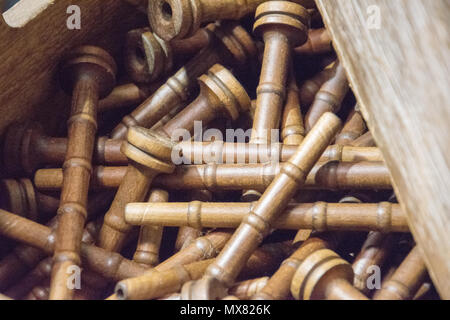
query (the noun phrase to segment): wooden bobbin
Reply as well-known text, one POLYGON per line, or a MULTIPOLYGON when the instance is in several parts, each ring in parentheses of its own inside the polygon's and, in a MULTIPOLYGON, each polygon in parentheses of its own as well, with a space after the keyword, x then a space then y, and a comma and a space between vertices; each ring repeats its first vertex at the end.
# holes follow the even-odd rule
MULTIPOLYGON (((137 247, 133 257, 133 260, 143 265, 151 267, 156 266, 159 262, 159 251, 162 238, 163 227, 145 226, 140 228, 139 237, 137 247)), ((159 189, 150 189, 150 195, 147 202, 163 202, 168 201, 170 195, 166 191, 159 189)))
POLYGON ((306 107, 310 106, 314 99, 317 93, 320 89, 322 85, 332 77, 334 73, 333 70, 333 66, 337 63, 335 61, 330 64, 320 72, 311 78, 304 81, 301 85, 299 89, 300 95, 300 100, 302 107, 306 107))
POLYGON ((140 83, 152 82, 160 78, 172 70, 176 56, 181 57, 196 53, 206 46, 211 40, 211 33, 206 29, 199 29, 192 37, 182 40, 169 42, 161 39, 148 28, 142 28, 129 31, 127 35, 126 42, 125 64, 127 72, 134 81, 140 83))
POLYGON ((223 63, 228 66, 234 66, 241 69, 245 67, 256 53, 256 47, 250 35, 241 27, 234 23, 226 22, 219 25, 209 25, 207 28, 211 34, 211 40, 208 46, 202 50, 184 66, 171 77, 150 97, 131 113, 123 118, 121 123, 112 131, 111 137, 115 139, 123 139, 129 127, 136 126, 151 127, 173 109, 180 105, 185 103, 189 98, 197 84, 196 80, 212 66, 217 63, 223 63))
MULTIPOLYGON (((391 204, 387 202, 354 204, 350 203, 334 203, 316 202, 314 203, 291 203, 273 224, 274 228, 295 230, 306 228, 321 232, 331 230, 361 231, 374 230, 385 232, 409 232, 405 215, 398 204, 391 204)), ((257 203, 235 203, 231 202, 221 203, 216 202, 212 203, 195 201, 184 203, 129 203, 125 210, 125 220, 132 225, 177 226, 188 226, 196 228, 237 228, 249 211, 254 207, 257 203)))
POLYGON ((343 100, 349 89, 349 83, 344 68, 338 60, 331 69, 332 75, 330 79, 323 83, 320 89, 317 93, 313 102, 305 117, 305 127, 308 132, 324 112, 337 112, 340 108, 343 100))
POLYGON ((298 47, 294 48, 294 53, 303 55, 308 54, 308 55, 317 54, 321 54, 331 52, 333 49, 331 36, 328 30, 324 28, 314 29, 309 30, 308 35, 308 39, 306 43, 298 47))
POLYGON ((370 232, 359 253, 352 264, 352 267, 354 271, 354 277, 353 284, 357 289, 366 294, 370 293, 370 290, 367 285, 368 278, 372 275, 371 268, 374 266, 381 268, 390 254, 394 244, 394 240, 397 239, 395 235, 378 232, 370 232))
POLYGON ((339 145, 349 145, 362 135, 367 131, 367 127, 363 118, 359 110, 359 106, 356 105, 347 118, 346 122, 345 122, 342 130, 336 137, 335 143, 339 145))
MULTIPOLYGON (((255 16, 254 32, 263 38, 265 45, 260 77, 257 89, 257 98, 252 130, 250 140, 251 143, 263 144, 268 144, 279 141, 273 141, 272 130, 279 130, 283 104, 286 98, 286 87, 291 61, 291 51, 293 47, 303 44, 307 39, 307 32, 310 24, 308 11, 302 6, 292 2, 274 1, 268 1, 258 6, 255 16)), ((257 190, 248 190, 243 193, 242 199, 245 201, 256 200, 261 195, 257 190)))
POLYGON ((411 251, 390 278, 389 280, 382 284, 382 288, 375 293, 374 298, 376 300, 407 300, 412 299, 426 279, 427 274, 427 270, 419 248, 416 246, 411 251))
POLYGON ((98 242, 100 247, 115 252, 120 251, 124 243, 127 234, 131 228, 124 220, 124 208, 127 203, 135 201, 142 201, 149 190, 152 181, 155 176, 160 173, 171 173, 175 167, 171 162, 172 149, 174 145, 171 141, 162 136, 151 131, 140 127, 133 127, 128 131, 127 141, 122 146, 122 152, 129 158, 130 162, 126 174, 119 187, 119 189, 111 206, 105 216, 104 223, 101 229, 98 242))
MULTIPOLYGON (((274 220, 283 210, 299 187, 304 183, 306 176, 339 129, 340 121, 337 117, 330 113, 326 113, 321 119, 310 134, 303 141, 292 158, 286 163, 281 171, 251 211, 245 218, 230 240, 211 266, 207 269, 204 279, 199 281, 207 285, 201 285, 201 288, 207 289, 212 287, 206 284, 217 281, 223 287, 231 286, 247 260, 268 233, 274 220)), ((209 296, 208 291, 192 292, 193 297, 200 297, 209 296)), ((214 288, 218 287, 214 284, 214 288)))
POLYGON ((127 107, 139 105, 161 86, 161 82, 155 82, 150 84, 142 84, 128 83, 121 85, 116 86, 113 90, 108 96, 103 99, 99 101, 98 111, 100 112, 127 107))
POLYGON ((187 130, 191 135, 194 131, 195 121, 201 121, 203 125, 207 124, 220 115, 225 115, 233 120, 237 119, 240 113, 249 109, 251 101, 245 90, 231 72, 221 65, 217 64, 209 69, 207 73, 203 75, 198 79, 200 87, 200 92, 198 97, 188 106, 157 131, 175 141, 180 140, 173 136, 179 129, 187 130))
MULTIPOLYGON (((124 279, 140 275, 144 273, 147 269, 139 264, 125 258, 119 254, 111 252, 95 246, 81 243, 81 257, 83 261, 83 266, 95 272, 100 274, 106 278, 118 281, 124 279)), ((51 228, 44 226, 22 217, 15 215, 4 210, 0 210, 0 233, 15 240, 43 251, 45 254, 50 255, 53 253, 55 245, 55 238, 52 232, 51 228)), ((35 263, 37 264, 42 258, 35 263)))
MULTIPOLYGON (((184 226, 185 227, 180 227, 178 232, 177 237, 175 244, 175 250, 179 251, 188 246, 196 239, 202 235, 202 229, 200 229, 184 226)), ((207 202, 212 201, 213 197, 212 192, 205 190, 193 190, 190 197, 192 201, 202 201, 207 202)))
POLYGON ((353 280, 353 271, 350 264, 341 258, 334 252, 328 249, 322 249, 314 252, 307 257, 298 268, 292 280, 291 287, 291 292, 295 299, 300 300, 320 300, 324 299, 331 300, 344 300, 348 299, 355 300, 366 300, 367 298, 355 288, 351 284, 353 280))
POLYGON ((94 142, 97 129, 97 108, 99 99, 108 95, 114 87, 115 83, 116 65, 113 58, 101 48, 90 46, 84 46, 75 49, 67 56, 61 70, 61 86, 68 92, 72 93, 72 106, 68 126, 68 145, 64 165, 64 182, 61 192, 60 205, 58 211, 58 221, 54 257, 50 290, 50 299, 71 299, 74 291, 67 286, 67 281, 70 275, 67 271, 72 265, 80 265, 80 258, 79 253, 82 234, 87 214, 86 207, 90 176, 92 169, 91 161, 94 148, 94 142))

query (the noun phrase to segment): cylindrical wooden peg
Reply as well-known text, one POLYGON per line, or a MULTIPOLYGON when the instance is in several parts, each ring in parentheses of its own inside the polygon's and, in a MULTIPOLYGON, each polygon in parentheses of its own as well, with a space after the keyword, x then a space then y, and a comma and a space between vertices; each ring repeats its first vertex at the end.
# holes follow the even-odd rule
POLYGON ((173 109, 187 101, 191 93, 197 84, 196 80, 212 66, 217 63, 243 68, 256 53, 256 48, 252 39, 248 33, 240 26, 234 23, 227 23, 219 25, 211 25, 207 28, 213 33, 211 42, 184 66, 171 77, 150 97, 131 113, 123 118, 121 123, 112 131, 111 137, 115 139, 123 139, 129 127, 136 126, 151 127, 164 116, 173 109))
POLYGON ((80 265, 80 258, 79 254, 82 234, 87 214, 86 208, 90 177, 92 169, 91 163, 97 126, 97 110, 99 98, 104 97, 113 89, 115 81, 116 65, 112 57, 106 52, 98 47, 84 46, 73 50, 67 58, 62 68, 62 87, 73 94, 71 113, 68 122, 68 138, 67 151, 63 167, 64 181, 61 191, 60 205, 58 211, 58 219, 53 266, 50 290, 50 299, 72 299, 73 291, 67 285, 67 280, 71 273, 66 271, 74 265, 80 265))
POLYGON ((337 112, 340 108, 343 100, 349 89, 349 83, 346 76, 345 70, 341 63, 338 60, 333 66, 331 70, 332 74, 331 78, 325 82, 323 84, 317 93, 313 102, 305 117, 305 127, 308 132, 324 112, 337 112))
MULTIPOLYGON (((134 255, 133 260, 141 264, 151 267, 156 266, 159 262, 159 252, 162 236, 163 231, 163 227, 147 226, 141 226, 140 231, 137 247, 134 255)), ((149 198, 147 202, 164 202, 168 201, 169 197, 168 192, 160 189, 151 189, 149 198)))
POLYGON ((293 277, 291 285, 291 294, 298 300, 366 300, 369 299, 352 286, 353 278, 353 271, 350 264, 341 258, 334 252, 328 249, 322 249, 314 252, 307 257, 299 266, 293 277))
MULTIPOLYGON (((306 179, 308 173, 324 151, 339 129, 341 124, 340 120, 334 115, 326 112, 311 132, 304 140, 290 160, 284 164, 281 171, 243 221, 230 240, 211 266, 207 270, 199 288, 207 289, 212 286, 231 286, 247 260, 270 230, 272 224, 277 217, 286 207, 290 199, 306 179)), ((192 292, 193 296, 208 296, 208 292, 192 292)))
POLYGON ((380 290, 375 293, 374 298, 376 300, 407 300, 412 299, 417 291, 424 282, 427 275, 427 270, 419 248, 416 246, 411 251, 397 269, 387 282, 385 282, 380 290))
POLYGON ((130 162, 125 175, 120 185, 113 202, 104 219, 104 223, 101 229, 98 242, 99 246, 109 251, 120 251, 124 243, 126 236, 132 227, 124 221, 124 209, 126 204, 135 201, 142 201, 149 190, 151 184, 154 177, 160 173, 170 173, 174 170, 174 166, 171 161, 172 149, 174 145, 170 140, 149 130, 139 127, 132 127, 128 132, 127 142, 122 145, 122 152, 129 158, 130 162))

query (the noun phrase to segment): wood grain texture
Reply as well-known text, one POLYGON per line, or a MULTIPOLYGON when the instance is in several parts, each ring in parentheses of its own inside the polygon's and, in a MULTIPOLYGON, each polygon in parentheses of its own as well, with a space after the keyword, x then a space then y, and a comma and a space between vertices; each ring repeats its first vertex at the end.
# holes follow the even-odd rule
POLYGON ((58 64, 64 53, 81 44, 93 44, 101 46, 114 54, 118 61, 122 51, 122 46, 127 30, 145 24, 145 16, 137 14, 137 10, 121 0, 111 0, 107 2, 99 0, 60 0, 56 1, 44 0, 29 0, 19 7, 21 14, 14 8, 0 15, 0 80, 0 133, 11 122, 32 118, 45 121, 47 128, 54 130, 67 118, 68 111, 63 112, 65 105, 69 105, 70 101, 59 88, 57 73, 58 64), (78 5, 81 10, 81 30, 68 30, 66 23, 67 19, 70 15, 66 13, 68 5, 78 5), (25 6, 29 2, 33 6, 25 6))
POLYGON ((448 126, 450 122, 449 98, 450 66, 449 53, 450 3, 445 0, 424 1, 416 0, 380 1, 364 0, 332 1, 318 0, 317 5, 332 36, 336 50, 347 71, 349 80, 360 104, 362 112, 392 174, 397 196, 407 215, 411 230, 422 252, 431 276, 442 298, 450 299, 450 235, 448 227, 450 222, 450 162, 448 126), (369 15, 367 11, 370 5, 376 5, 380 10, 381 25, 379 29, 369 29, 367 23, 369 15))

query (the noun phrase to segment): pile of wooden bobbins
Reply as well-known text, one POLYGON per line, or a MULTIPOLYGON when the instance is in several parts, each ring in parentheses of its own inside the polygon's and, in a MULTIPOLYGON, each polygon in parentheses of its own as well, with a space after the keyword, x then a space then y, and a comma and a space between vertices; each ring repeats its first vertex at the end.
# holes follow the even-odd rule
POLYGON ((406 218, 393 193, 390 174, 358 108, 343 67, 333 50, 331 36, 325 28, 313 0, 271 1, 156 0, 144 1, 128 1, 149 15, 149 26, 129 31, 120 68, 109 54, 99 47, 85 46, 71 49, 61 62, 59 77, 61 86, 73 99, 64 137, 47 136, 43 123, 12 123, 3 137, 3 179, 0 186, 0 299, 279 299, 393 299, 439 299, 418 249, 410 233, 406 218), (195 134, 195 121, 201 122, 204 131, 211 128, 220 130, 225 138, 228 129, 252 129, 248 141, 198 141, 173 139, 180 130, 195 134), (273 141, 271 130, 279 132, 279 141, 273 141), (173 162, 175 154, 182 160, 181 164, 173 162))

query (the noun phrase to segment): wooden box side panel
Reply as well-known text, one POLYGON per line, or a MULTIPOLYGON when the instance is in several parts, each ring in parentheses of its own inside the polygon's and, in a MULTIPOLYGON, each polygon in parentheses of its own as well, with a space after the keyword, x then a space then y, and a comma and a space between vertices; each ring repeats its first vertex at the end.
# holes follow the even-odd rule
POLYGON ((450 137, 449 133, 450 117, 449 103, 450 99, 450 35, 450 6, 447 0, 422 1, 418 0, 347 0, 343 1, 327 0, 317 0, 317 4, 333 37, 335 47, 347 71, 351 84, 361 106, 363 114, 384 156, 393 178, 396 192, 403 208, 408 215, 409 224, 415 238, 423 252, 430 274, 443 298, 450 299, 450 137), (377 29, 377 17, 380 23, 377 29))
MULTIPOLYGON (((60 0, 56 1, 40 0, 31 0, 39 2, 55 2, 41 8, 36 11, 36 17, 20 28, 20 17, 15 17, 19 24, 17 28, 11 28, 0 15, 0 134, 10 122, 31 118, 35 118, 39 120, 55 122, 65 121, 65 116, 57 117, 58 114, 67 115, 68 100, 59 89, 57 78, 57 69, 59 61, 65 52, 78 45, 85 44, 92 44, 101 46, 108 50, 118 58, 120 55, 125 33, 134 27, 141 26, 145 23, 145 17, 130 5, 121 0, 60 0), (81 30, 70 30, 67 26, 67 20, 70 16, 66 9, 71 5, 78 5, 81 10, 81 30), (42 9, 41 13, 37 14, 42 9)), ((12 19, 8 12, 5 15, 7 20, 12 19)), ((37 10, 33 7, 28 7, 32 10, 37 10)))

